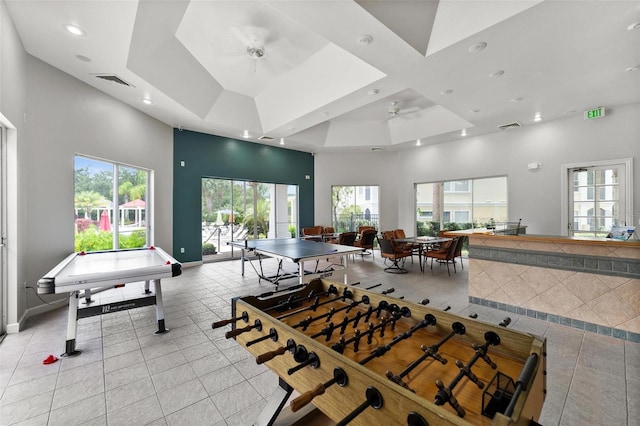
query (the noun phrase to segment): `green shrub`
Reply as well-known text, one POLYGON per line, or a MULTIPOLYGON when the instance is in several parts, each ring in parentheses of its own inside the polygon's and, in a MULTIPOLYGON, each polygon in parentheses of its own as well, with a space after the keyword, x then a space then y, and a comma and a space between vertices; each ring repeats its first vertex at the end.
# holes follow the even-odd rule
POLYGON ((217 253, 215 245, 211 243, 204 243, 202 247, 202 255, 212 255, 217 253))
POLYGON ((293 225, 289 225, 288 230, 292 238, 295 238, 296 236, 296 227, 293 225))

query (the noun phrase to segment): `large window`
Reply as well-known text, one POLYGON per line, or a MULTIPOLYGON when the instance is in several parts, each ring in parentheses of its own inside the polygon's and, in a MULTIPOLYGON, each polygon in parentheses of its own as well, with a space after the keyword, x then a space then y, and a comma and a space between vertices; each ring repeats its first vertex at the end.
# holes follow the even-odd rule
POLYGON ((451 230, 484 227, 493 220, 495 222, 507 222, 507 177, 493 177, 491 178, 473 179, 415 184, 415 188, 417 231, 417 235, 438 235, 439 231, 444 229, 451 230))
POLYGON ((332 200, 331 209, 332 225, 337 232, 357 231, 359 226, 373 226, 379 230, 379 190, 378 186, 332 186, 332 200))
POLYGON ((130 166, 82 156, 75 156, 75 198, 74 202, 75 224, 75 251, 91 251, 142 247, 150 244, 148 204, 148 194, 150 171, 130 166))

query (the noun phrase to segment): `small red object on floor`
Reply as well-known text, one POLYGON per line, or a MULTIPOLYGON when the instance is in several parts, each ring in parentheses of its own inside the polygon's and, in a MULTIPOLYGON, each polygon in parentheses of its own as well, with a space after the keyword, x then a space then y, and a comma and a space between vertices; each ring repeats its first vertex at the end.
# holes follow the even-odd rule
POLYGON ((59 359, 53 355, 49 355, 42 363, 45 365, 51 364, 57 361, 59 359))

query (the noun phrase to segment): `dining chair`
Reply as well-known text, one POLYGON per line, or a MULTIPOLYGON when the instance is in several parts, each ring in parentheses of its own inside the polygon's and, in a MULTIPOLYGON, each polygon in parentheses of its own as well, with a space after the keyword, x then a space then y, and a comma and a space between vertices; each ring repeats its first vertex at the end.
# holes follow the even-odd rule
POLYGON ((454 268, 454 272, 456 272, 455 259, 455 253, 460 237, 455 237, 439 250, 433 250, 425 252, 425 263, 431 257, 431 269, 433 269, 433 263, 434 259, 437 259, 439 263, 446 263, 447 267, 448 275, 450 275, 449 263, 452 263, 454 268))
POLYGON ((468 240, 468 236, 460 236, 455 250, 454 259, 454 267, 455 265, 455 258, 460 258, 460 260, 461 268, 464 269, 462 257, 462 250, 465 242, 468 240))
POLYGON ((378 242, 381 251, 381 255, 385 260, 388 259, 392 261, 392 265, 384 269, 385 272, 400 274, 403 274, 408 272, 404 267, 404 260, 410 256, 410 252, 397 247, 394 240, 385 238, 378 238, 378 242), (398 263, 402 261, 402 266, 398 263))
POLYGON ((362 248, 361 256, 362 256, 364 260, 364 254, 368 254, 371 253, 373 259, 375 259, 374 254, 374 243, 376 238, 377 232, 374 228, 369 229, 365 229, 362 233, 360 239, 354 242, 354 246, 357 247, 362 248))

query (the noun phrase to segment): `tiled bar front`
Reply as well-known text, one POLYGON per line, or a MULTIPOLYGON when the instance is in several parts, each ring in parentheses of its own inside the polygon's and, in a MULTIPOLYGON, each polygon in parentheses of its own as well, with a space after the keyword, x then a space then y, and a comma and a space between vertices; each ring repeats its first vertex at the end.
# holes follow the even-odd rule
POLYGON ((510 236, 488 235, 470 235, 469 248, 469 299, 471 303, 480 304, 536 318, 633 341, 640 342, 640 241, 612 241, 526 235, 510 236))

